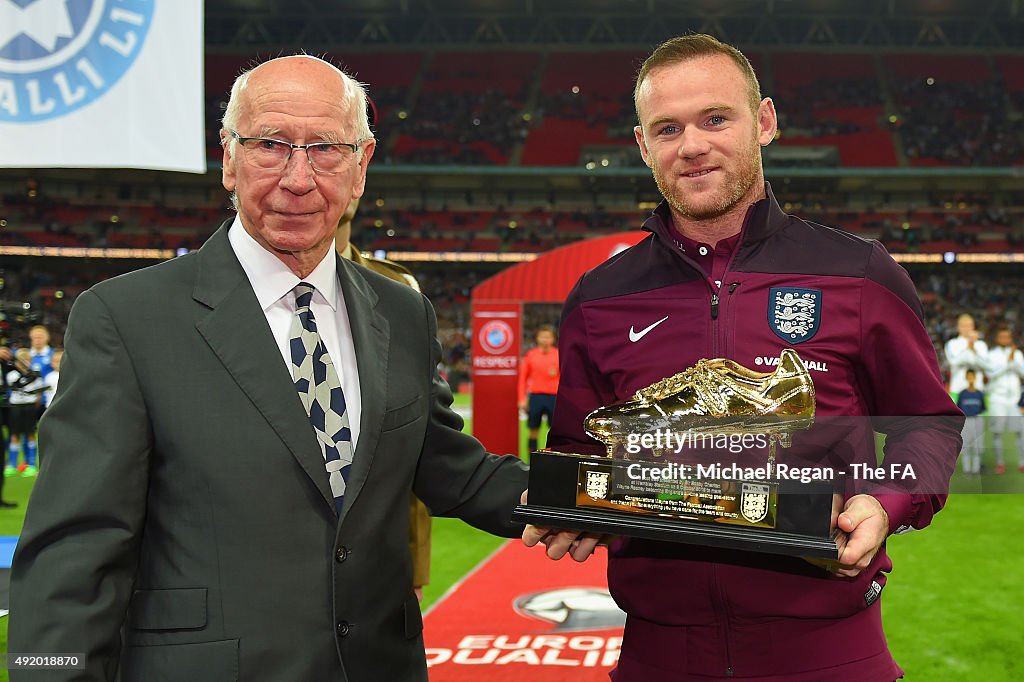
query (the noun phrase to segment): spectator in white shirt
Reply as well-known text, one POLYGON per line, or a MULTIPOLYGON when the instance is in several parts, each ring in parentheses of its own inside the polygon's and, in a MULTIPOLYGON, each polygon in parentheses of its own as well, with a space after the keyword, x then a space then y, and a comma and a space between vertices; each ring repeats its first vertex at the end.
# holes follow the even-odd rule
POLYGON ((954 396, 967 387, 966 376, 967 370, 974 370, 976 374, 976 390, 984 390, 984 380, 981 374, 984 364, 984 359, 988 349, 985 341, 980 338, 976 328, 974 318, 968 314, 961 314, 957 321, 958 336, 947 341, 944 348, 945 355, 950 368, 950 383, 949 390, 954 396))
MULTIPOLYGON (((1018 448, 1018 460, 1020 449, 1024 445, 1021 424, 1024 419, 1021 415, 1018 405, 1021 397, 1022 386, 1021 379, 1024 374, 1024 355, 1014 342, 1011 330, 1006 326, 1001 326, 996 330, 995 345, 986 353, 985 370, 989 378, 987 392, 988 413, 992 416, 991 425, 996 464, 995 470, 996 474, 1004 474, 1006 470, 1003 453, 1003 435, 1005 431, 1017 434, 1018 448)), ((1024 463, 1018 461, 1019 469, 1024 473, 1024 463)))

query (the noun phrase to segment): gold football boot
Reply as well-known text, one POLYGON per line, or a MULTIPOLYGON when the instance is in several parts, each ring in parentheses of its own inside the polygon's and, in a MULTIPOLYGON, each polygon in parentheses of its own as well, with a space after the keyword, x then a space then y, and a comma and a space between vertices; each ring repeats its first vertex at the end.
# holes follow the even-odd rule
POLYGON ((768 373, 755 372, 729 359, 702 359, 694 366, 637 391, 631 400, 596 409, 585 418, 584 429, 593 438, 605 444, 610 457, 617 447, 625 443, 629 434, 653 433, 660 430, 701 434, 766 434, 770 436, 769 461, 773 460, 776 442, 784 448, 792 445, 792 432, 808 428, 814 423, 815 391, 809 372, 794 350, 783 349, 776 371, 768 373))

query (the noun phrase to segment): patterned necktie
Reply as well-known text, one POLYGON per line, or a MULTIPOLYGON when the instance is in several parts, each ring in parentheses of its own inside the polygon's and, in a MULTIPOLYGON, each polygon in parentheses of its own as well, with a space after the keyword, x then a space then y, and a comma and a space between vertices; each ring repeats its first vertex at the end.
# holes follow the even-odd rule
POLYGON ((331 490, 334 496, 336 511, 340 516, 346 485, 346 479, 353 456, 349 419, 340 378, 319 334, 311 306, 314 286, 301 281, 294 289, 296 308, 289 335, 289 343, 293 377, 298 394, 309 418, 325 459, 331 490))

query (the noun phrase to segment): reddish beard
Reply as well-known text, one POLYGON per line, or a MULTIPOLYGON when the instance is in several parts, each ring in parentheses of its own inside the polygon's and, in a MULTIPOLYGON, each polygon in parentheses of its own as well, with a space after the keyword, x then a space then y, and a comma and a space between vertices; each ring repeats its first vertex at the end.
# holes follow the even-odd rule
POLYGON ((661 168, 653 158, 653 176, 660 192, 675 212, 690 220, 704 220, 713 219, 726 214, 736 207, 748 194, 759 178, 761 163, 760 147, 756 138, 751 138, 751 144, 737 154, 732 170, 728 170, 723 166, 717 171, 725 174, 721 189, 715 197, 709 201, 696 202, 690 201, 688 195, 680 190, 675 182, 676 175, 666 178, 661 172, 661 168))

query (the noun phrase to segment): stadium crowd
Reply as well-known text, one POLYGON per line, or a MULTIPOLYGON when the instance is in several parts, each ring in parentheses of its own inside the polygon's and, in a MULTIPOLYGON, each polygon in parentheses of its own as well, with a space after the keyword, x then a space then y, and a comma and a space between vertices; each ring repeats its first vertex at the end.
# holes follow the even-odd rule
POLYGON ((788 107, 779 105, 779 126, 784 136, 817 137, 846 134, 881 127, 881 122, 877 117, 866 123, 835 115, 835 111, 850 107, 850 103, 857 103, 858 107, 882 106, 882 97, 877 82, 858 79, 830 79, 825 87, 818 81, 798 87, 784 96, 784 101, 800 102, 800 107, 788 107))
POLYGON ((900 111, 894 126, 902 139, 905 153, 911 162, 917 160, 946 165, 969 166, 1002 166, 1020 164, 1024 158, 1024 146, 1017 122, 1020 116, 1002 82, 970 83, 954 83, 915 79, 894 81, 891 86, 900 111))
POLYGON ((498 157, 506 159, 511 155, 515 144, 523 142, 528 132, 520 110, 501 92, 492 88, 477 92, 449 92, 435 93, 418 104, 412 116, 392 122, 399 134, 415 139, 418 146, 392 149, 389 158, 396 163, 416 163, 436 165, 450 163, 473 164, 486 164, 492 162, 482 149, 472 147, 473 142, 490 146, 498 157))
MULTIPOLYGON (((1024 276, 1009 274, 998 266, 948 266, 938 269, 909 266, 924 307, 926 325, 942 364, 945 360, 941 351, 944 342, 957 335, 957 317, 964 313, 972 314, 982 338, 993 338, 998 325, 1009 324, 1020 343, 1024 344, 1024 276)), ((12 258, 0 259, 0 282, 0 336, 15 346, 28 343, 28 328, 35 324, 45 324, 50 331, 55 346, 60 346, 73 297, 93 283, 142 266, 138 261, 98 261, 91 259, 82 268, 65 265, 58 269, 49 268, 64 259, 53 259, 15 266, 12 258)), ((459 381, 469 381, 470 300, 474 286, 496 273, 496 266, 464 264, 424 265, 410 264, 425 294, 429 297, 437 312, 445 369, 459 381)), ((559 305, 531 305, 525 306, 524 329, 532 329, 542 324, 558 324, 559 305)))
MULTIPOLYGON (((592 236, 637 229, 647 213, 633 205, 604 206, 597 204, 565 211, 557 195, 541 206, 523 203, 510 194, 511 204, 487 206, 467 192, 456 209, 443 204, 430 208, 414 202, 397 208, 393 202, 365 202, 352 227, 361 247, 370 251, 433 250, 437 251, 540 252, 592 236)), ((0 246, 114 247, 183 250, 197 249, 210 235, 213 227, 231 215, 226 204, 197 196, 177 207, 161 201, 146 206, 141 199, 120 200, 115 197, 55 196, 38 189, 34 195, 9 191, 0 197, 0 246)), ((801 198, 786 204, 787 210, 802 211, 821 224, 834 225, 878 239, 893 251, 941 252, 945 250, 1000 251, 1024 245, 1024 212, 1004 196, 969 196, 959 197, 930 197, 912 205, 899 204, 842 208, 843 197, 801 198)))

